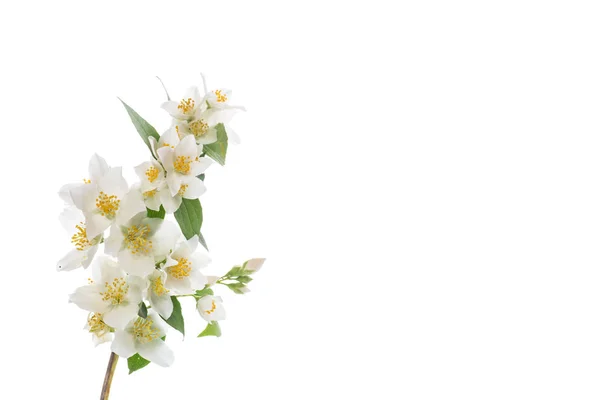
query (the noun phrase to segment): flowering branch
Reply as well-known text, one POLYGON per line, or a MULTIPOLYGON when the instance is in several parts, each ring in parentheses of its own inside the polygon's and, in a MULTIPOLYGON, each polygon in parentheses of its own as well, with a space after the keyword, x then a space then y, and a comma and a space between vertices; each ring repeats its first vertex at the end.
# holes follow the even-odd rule
POLYGON ((89 176, 81 182, 63 186, 58 193, 67 206, 60 216, 60 221, 70 234, 73 247, 57 264, 58 271, 69 271, 92 266, 87 285, 79 287, 69 298, 70 302, 89 312, 86 327, 96 345, 111 342, 111 354, 102 392, 102 400, 107 398, 119 356, 126 358, 130 374, 152 363, 165 367, 173 363, 175 357, 165 341, 169 330, 173 328, 185 336, 184 316, 178 297, 193 297, 196 302, 196 311, 208 324, 198 336, 221 336, 219 321, 225 319, 223 300, 212 290, 218 285, 224 285, 238 294, 247 293, 252 274, 261 269, 264 259, 253 259, 234 267, 220 278, 207 276, 201 271, 212 262, 206 251, 208 247, 202 233, 203 211, 199 197, 207 191, 204 182, 207 169, 214 163, 225 165, 229 142, 240 142, 229 124, 232 114, 244 108, 229 104, 231 91, 223 89, 201 92, 197 87, 191 87, 179 102, 169 99, 162 106, 172 117, 172 124, 162 135, 126 103, 122 102, 136 129, 151 153, 149 159, 135 167, 138 182, 131 186, 123 179, 121 167, 110 167, 102 157, 93 155, 89 164, 89 176))

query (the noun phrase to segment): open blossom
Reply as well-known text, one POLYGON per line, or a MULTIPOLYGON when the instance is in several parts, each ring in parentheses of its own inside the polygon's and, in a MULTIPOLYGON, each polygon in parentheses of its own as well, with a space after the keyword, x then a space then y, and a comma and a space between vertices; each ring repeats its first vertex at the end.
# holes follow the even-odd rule
POLYGON ((176 131, 175 126, 173 126, 170 128, 161 135, 158 141, 153 137, 149 137, 149 141, 151 146, 151 151, 154 158, 158 159, 158 149, 165 147, 174 149, 180 141, 183 135, 180 136, 178 132, 176 131))
POLYGON ((173 311, 173 304, 170 295, 170 291, 165 286, 164 287, 167 275, 164 270, 156 269, 147 277, 148 281, 147 297, 151 307, 157 311, 162 318, 168 319, 171 315, 173 311))
POLYGON ((164 170, 159 162, 153 160, 142 163, 134 169, 140 180, 140 184, 135 186, 140 192, 147 208, 157 211, 160 209, 161 203, 161 191, 165 191, 169 193, 167 189, 165 174, 164 170))
POLYGON ((65 256, 58 261, 57 266, 57 270, 62 271, 69 271, 80 267, 87 268, 91 263, 98 249, 98 245, 102 239, 102 234, 95 237, 88 237, 84 214, 79 210, 71 205, 60 214, 59 219, 61 223, 70 236, 74 248, 69 251, 65 256))
POLYGON ((59 191, 59 197, 68 205, 73 205, 74 203, 70 193, 72 189, 79 188, 87 184, 96 183, 108 172, 109 166, 105 160, 97 154, 94 154, 91 158, 88 166, 89 178, 83 178, 81 182, 67 184, 61 187, 59 191))
POLYGON ((128 358, 137 353, 144 358, 163 367, 168 367, 174 362, 174 356, 172 351, 161 338, 165 336, 167 327, 165 323, 155 311, 149 310, 146 318, 139 317, 132 320, 123 329, 116 332, 111 348, 113 352, 122 357, 128 358))
POLYGON ((208 265, 211 261, 207 254, 199 253, 195 253, 198 246, 198 236, 193 236, 192 238, 180 244, 167 258, 164 267, 167 277, 165 284, 166 288, 173 291, 176 294, 191 294, 200 289, 204 288, 207 282, 206 278, 199 270, 208 265))
POLYGON ((212 161, 206 157, 198 157, 198 152, 195 141, 193 136, 185 136, 178 144, 175 148, 163 147, 158 149, 159 158, 167 174, 166 181, 172 196, 178 195, 182 196, 188 193, 201 194, 205 191, 204 184, 200 179, 191 180, 202 173, 212 164, 212 161))
POLYGON ((69 301, 85 310, 101 314, 104 323, 113 328, 122 329, 133 318, 137 315, 140 301, 142 300, 142 283, 138 278, 126 275, 116 262, 105 256, 101 256, 94 264, 93 271, 93 278, 88 285, 80 287, 69 297, 69 301))
POLYGON ((164 259, 179 236, 178 230, 171 222, 156 218, 148 218, 146 212, 141 212, 122 225, 113 225, 109 237, 106 241, 106 253, 117 257, 121 266, 127 273, 138 276, 143 277, 154 271, 156 262, 164 259))
POLYGON ((86 323, 84 329, 89 331, 92 335, 92 340, 95 346, 103 343, 112 341, 114 336, 113 333, 113 329, 105 323, 103 319, 102 314, 98 313, 90 313, 86 323))
POLYGON ((166 110, 173 118, 184 121, 188 121, 194 118, 195 113, 205 107, 204 96, 201 95, 198 87, 193 87, 188 88, 180 101, 168 101, 162 104, 162 108, 166 110))
POLYGON ((103 232, 115 222, 121 224, 129 219, 138 212, 145 210, 145 206, 139 192, 134 190, 130 191, 127 183, 122 176, 121 167, 111 168, 96 182, 84 185, 70 190, 71 196, 76 207, 83 211, 88 236, 93 237, 103 232))
POLYGON ((225 310, 223 306, 221 297, 217 296, 208 295, 199 299, 197 303, 197 309, 202 318, 209 322, 214 321, 224 320, 226 315, 225 310))

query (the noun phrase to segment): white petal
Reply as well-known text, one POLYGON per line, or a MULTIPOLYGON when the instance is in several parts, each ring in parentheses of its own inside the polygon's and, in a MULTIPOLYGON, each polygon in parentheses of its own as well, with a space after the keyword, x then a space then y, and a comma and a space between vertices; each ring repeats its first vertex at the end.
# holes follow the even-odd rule
POLYGON ((112 221, 98 213, 85 213, 86 219, 86 230, 88 238, 93 238, 102 233, 112 225, 112 221))
POLYGON ((246 270, 255 272, 260 270, 262 267, 266 259, 264 258, 256 258, 254 259, 248 260, 245 265, 246 270))
POLYGON ((194 176, 189 179, 183 180, 182 184, 187 184, 188 186, 184 192, 183 197, 187 199, 196 199, 206 192, 206 187, 202 181, 194 176))
POLYGON ((137 347, 138 353, 144 358, 158 365, 163 367, 167 367, 171 365, 174 361, 174 355, 171 349, 167 346, 165 342, 160 339, 157 339, 145 344, 138 344, 137 347))
POLYGON ((91 158, 89 164, 89 170, 90 180, 96 184, 108 171, 109 167, 107 163, 104 158, 100 157, 98 154, 94 154, 91 158))
POLYGON ((131 321, 137 317, 139 306, 137 303, 128 303, 130 304, 116 306, 107 311, 103 316, 104 322, 110 326, 117 329, 123 329, 131 321))
POLYGON ((95 200, 98 195, 98 190, 95 184, 85 184, 73 186, 69 192, 74 205, 81 210, 85 211, 89 211, 95 208, 95 200))
POLYGON ((173 118, 180 116, 179 109, 177 108, 179 103, 175 101, 167 101, 162 104, 161 107, 162 108, 168 112, 173 118))
POLYGON ((198 161, 192 162, 191 167, 191 171, 190 175, 197 176, 205 172, 207 168, 213 164, 213 160, 207 157, 200 157, 198 161))
POLYGON ((57 271, 70 271, 75 269, 81 267, 84 259, 84 251, 80 251, 76 249, 73 249, 66 254, 62 259, 58 261, 57 266, 57 271))
POLYGON ((152 196, 144 198, 145 206, 150 209, 155 211, 159 211, 162 203, 161 202, 160 195, 157 193, 152 196))
POLYGON ((114 195, 121 200, 128 190, 128 186, 125 180, 122 175, 122 167, 115 167, 110 169, 98 182, 99 189, 108 195, 114 195))
POLYGON ((152 308, 156 310, 163 318, 167 319, 171 316, 173 309, 173 304, 171 298, 168 293, 166 293, 160 296, 153 292, 152 291, 149 297, 152 308))
POLYGON ((112 225, 110 231, 110 235, 105 241, 105 253, 116 257, 121 249, 123 245, 124 236, 119 226, 115 225, 112 225))
POLYGON ((107 304, 102 299, 101 293, 103 286, 96 284, 92 284, 77 288, 69 297, 69 301, 75 304, 82 309, 94 312, 103 313, 107 308, 107 304))
POLYGON ((96 246, 93 246, 87 250, 84 251, 84 257, 82 263, 82 268, 87 269, 93 260, 98 248, 97 244, 96 246))
POLYGON ((198 156, 197 152, 197 148, 196 144, 195 137, 191 135, 188 135, 181 140, 175 149, 175 157, 183 156, 188 157, 193 160, 198 156))
POLYGON ((174 213, 178 209, 181 204, 182 200, 180 196, 176 195, 177 196, 172 196, 170 191, 168 188, 162 190, 159 194, 161 202, 167 214, 168 213, 174 213))
POLYGON ((207 254, 200 252, 191 255, 190 257, 191 263, 192 261, 193 268, 199 269, 204 268, 209 265, 211 261, 210 257, 207 254))
POLYGON ((235 144, 239 144, 241 143, 241 139, 239 135, 228 125, 225 126, 228 137, 228 140, 235 144))
POLYGON ((85 218, 82 212, 77 208, 73 206, 63 209, 63 211, 59 216, 59 221, 63 227, 68 233, 71 236, 77 232, 76 225, 80 225, 85 223, 85 218))
POLYGON ((177 242, 181 235, 180 229, 171 221, 164 221, 160 228, 156 233, 153 238, 153 250, 154 256, 166 256, 170 251, 174 249, 177 242))
POLYGON ((176 196, 178 193, 180 189, 182 181, 182 176, 178 173, 173 171, 167 175, 167 182, 169 190, 171 194, 171 196, 176 196))
POLYGON ((118 331, 115 333, 115 337, 111 346, 111 351, 123 358, 129 358, 137 352, 135 346, 135 342, 133 336, 129 332, 123 331, 118 331))
POLYGON ((126 249, 119 251, 119 265, 128 273, 137 276, 144 277, 149 274, 155 269, 154 258, 150 256, 139 257, 132 255, 130 251, 126 249))
POLYGON ((191 286, 193 289, 198 290, 203 289, 208 282, 207 278, 201 273, 197 270, 193 269, 190 273, 189 279, 190 281, 191 286))
POLYGON ((212 127, 208 129, 208 130, 205 134, 200 137, 196 139, 196 143, 204 145, 205 144, 210 144, 216 142, 218 138, 217 132, 216 128, 212 127))
POLYGON ((132 189, 123 197, 120 206, 117 216, 117 224, 124 225, 130 219, 135 215, 146 210, 142 194, 141 194, 140 190, 132 189))
POLYGON ((71 190, 78 187, 85 185, 86 184, 82 182, 80 183, 72 183, 64 185, 60 188, 58 194, 61 199, 67 204, 69 205, 73 205, 74 203, 70 193, 71 190))

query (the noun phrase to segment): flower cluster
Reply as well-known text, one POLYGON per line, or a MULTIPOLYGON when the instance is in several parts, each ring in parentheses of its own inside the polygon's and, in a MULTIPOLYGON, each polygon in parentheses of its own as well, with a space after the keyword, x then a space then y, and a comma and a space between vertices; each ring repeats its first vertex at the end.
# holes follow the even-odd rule
POLYGON ((60 216, 60 221, 71 237, 72 248, 57 264, 58 271, 69 271, 92 266, 89 281, 69 296, 70 302, 89 312, 85 327, 91 334, 95 344, 111 342, 111 350, 118 355, 127 358, 130 371, 134 371, 152 362, 162 366, 170 366, 175 358, 165 341, 169 326, 185 334, 183 315, 178 297, 190 297, 195 300, 197 313, 207 322, 207 328, 198 336, 221 336, 218 322, 226 317, 222 300, 212 289, 217 285, 224 285, 236 293, 245 293, 252 274, 262 267, 263 259, 253 259, 233 268, 223 277, 205 275, 202 271, 211 261, 204 249, 206 244, 200 230, 202 222, 202 210, 199 198, 206 190, 204 183, 205 171, 215 161, 221 165, 225 163, 228 141, 240 142, 228 123, 232 115, 243 107, 230 105, 231 91, 223 89, 207 91, 204 84, 204 94, 196 87, 190 88, 180 101, 167 101, 162 106, 172 117, 171 126, 161 135, 129 106, 123 103, 141 137, 150 149, 151 158, 135 167, 138 182, 130 186, 123 177, 121 167, 111 167, 102 157, 95 155, 90 159, 88 177, 79 182, 63 186, 58 193, 67 206, 60 216), (101 247, 104 254, 96 256, 101 247))

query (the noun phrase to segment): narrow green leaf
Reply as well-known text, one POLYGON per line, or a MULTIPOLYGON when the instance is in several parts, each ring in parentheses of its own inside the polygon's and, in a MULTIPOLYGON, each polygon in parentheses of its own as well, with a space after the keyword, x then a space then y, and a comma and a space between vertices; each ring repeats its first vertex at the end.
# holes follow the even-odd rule
POLYGON ((249 290, 246 290, 246 286, 242 283, 237 282, 233 283, 225 284, 225 286, 229 287, 230 290, 237 294, 244 294, 249 290))
POLYGON ((205 177, 205 174, 204 173, 199 175, 198 174, 197 178, 203 181, 204 181, 205 177))
POLYGON ((160 136, 154 127, 145 120, 134 110, 124 102, 120 99, 119 99, 122 103, 126 109, 130 117, 132 122, 145 143, 151 151, 151 146, 149 141, 149 137, 154 137, 158 141, 160 138, 160 136))
POLYGON ((170 326, 179 331, 185 336, 184 321, 181 306, 179 300, 174 296, 170 296, 173 304, 173 311, 170 317, 165 320, 170 326))
POLYGON ((252 281, 254 279, 249 276, 245 275, 237 277, 237 280, 242 283, 246 284, 252 281))
POLYGON ((225 165, 227 149, 228 147, 228 139, 226 131, 224 125, 220 123, 216 125, 217 135, 217 141, 213 143, 203 146, 203 151, 210 157, 221 165, 225 165))
POLYGON ((220 337, 221 335, 221 330, 219 325, 217 321, 211 321, 207 326, 198 336, 199 337, 212 336, 220 337))
POLYGON ((139 306, 139 308, 138 315, 142 318, 147 318, 148 312, 147 307, 144 302, 141 302, 139 306))
POLYGON ((201 232, 200 234, 199 232, 198 237, 199 241, 202 246, 208 251, 208 248, 205 240, 201 232))
POLYGON ((166 214, 164 207, 161 205, 159 210, 157 211, 147 208, 147 217, 152 218, 157 218, 164 219, 166 214))
MULTIPOLYGON (((129 370, 129 374, 131 374, 136 371, 145 367, 150 364, 150 361, 142 357, 137 353, 127 359, 128 368, 129 370)), ((166 335, 161 338, 163 341, 166 339, 166 335)))
POLYGON ((189 239, 195 235, 200 235, 200 230, 203 218, 201 205, 199 200, 197 199, 192 200, 183 198, 181 205, 174 214, 184 236, 189 239))

